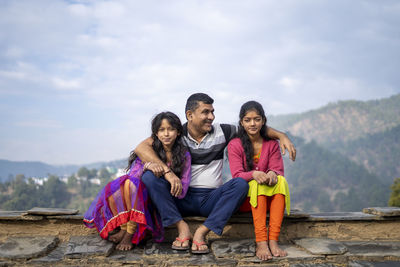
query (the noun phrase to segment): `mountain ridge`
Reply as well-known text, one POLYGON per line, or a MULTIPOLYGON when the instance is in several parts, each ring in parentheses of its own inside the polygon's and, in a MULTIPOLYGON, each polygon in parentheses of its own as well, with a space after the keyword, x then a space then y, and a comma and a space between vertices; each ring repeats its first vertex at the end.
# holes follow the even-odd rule
POLYGON ((320 108, 297 114, 278 115, 274 116, 272 115, 268 117, 268 123, 269 125, 282 131, 287 131, 296 136, 300 136, 307 141, 315 140, 318 143, 324 145, 331 142, 346 141, 354 140, 369 134, 373 134, 387 130, 400 124, 400 93, 390 97, 376 100, 363 101, 349 100, 330 103, 320 108))

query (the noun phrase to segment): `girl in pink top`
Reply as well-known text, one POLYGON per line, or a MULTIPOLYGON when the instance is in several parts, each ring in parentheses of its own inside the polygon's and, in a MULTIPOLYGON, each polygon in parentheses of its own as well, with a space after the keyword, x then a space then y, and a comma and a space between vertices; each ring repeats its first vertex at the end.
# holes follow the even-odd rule
POLYGON ((250 199, 245 201, 244 206, 250 207, 249 200, 251 205, 256 239, 256 254, 259 259, 264 260, 272 259, 272 255, 276 257, 282 257, 288 254, 278 246, 278 240, 282 221, 284 216, 285 202, 290 209, 289 190, 284 176, 284 168, 278 142, 270 139, 266 135, 266 118, 262 105, 255 101, 249 101, 242 105, 239 116, 240 117, 238 133, 238 137, 231 140, 228 146, 228 154, 230 167, 233 177, 241 177, 249 182, 249 193, 250 199), (267 210, 270 211, 269 229, 267 229, 266 224, 267 210))

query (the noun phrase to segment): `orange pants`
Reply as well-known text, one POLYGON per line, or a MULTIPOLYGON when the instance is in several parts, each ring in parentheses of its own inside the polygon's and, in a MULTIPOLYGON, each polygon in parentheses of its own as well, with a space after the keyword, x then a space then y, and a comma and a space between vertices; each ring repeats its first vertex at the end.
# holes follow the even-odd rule
MULTIPOLYGON (((285 206, 285 196, 281 194, 277 194, 270 197, 268 197, 260 194, 257 198, 257 207, 252 207, 249 203, 246 207, 251 206, 251 211, 252 211, 254 227, 256 242, 271 240, 278 240, 283 219, 285 206), (269 232, 266 226, 267 209, 270 211, 269 232)), ((244 204, 240 210, 245 210, 246 208, 244 204)))

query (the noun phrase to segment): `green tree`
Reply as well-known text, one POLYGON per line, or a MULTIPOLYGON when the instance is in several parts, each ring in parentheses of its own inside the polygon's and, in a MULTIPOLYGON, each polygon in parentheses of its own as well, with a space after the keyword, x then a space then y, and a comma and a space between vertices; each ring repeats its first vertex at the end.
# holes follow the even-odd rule
POLYGON ((111 175, 109 171, 105 168, 101 168, 103 169, 100 169, 99 176, 100 179, 110 179, 111 175))
POLYGON ((100 168, 99 175, 98 179, 99 178, 101 182, 101 187, 104 187, 111 179, 111 175, 107 169, 106 168, 102 168, 101 170, 100 168))
POLYGON ((8 210, 27 210, 32 208, 38 205, 39 193, 38 187, 40 187, 36 185, 32 179, 26 180, 25 176, 19 173, 11 183, 11 188, 12 192, 3 204, 2 203, 2 208, 8 210))
POLYGON ((77 178, 73 175, 72 175, 68 177, 67 183, 68 187, 73 188, 77 186, 77 178))
POLYGON ((97 176, 97 170, 95 169, 91 169, 90 171, 89 169, 89 174, 88 179, 96 178, 97 176))
POLYGON ((51 174, 47 181, 43 184, 42 200, 46 205, 46 207, 55 208, 65 208, 68 204, 71 197, 70 193, 67 191, 67 187, 66 184, 61 181, 60 181, 58 177, 51 174))
POLYGON ((90 173, 88 169, 85 167, 81 167, 78 171, 77 173, 78 177, 82 177, 89 178, 90 173))
POLYGON ((6 192, 8 188, 7 187, 4 183, 0 183, 0 192, 6 192))
POLYGON ((392 190, 388 204, 390 205, 388 206, 395 206, 400 207, 400 178, 396 178, 398 179, 395 179, 393 185, 391 186, 391 190, 392 190))

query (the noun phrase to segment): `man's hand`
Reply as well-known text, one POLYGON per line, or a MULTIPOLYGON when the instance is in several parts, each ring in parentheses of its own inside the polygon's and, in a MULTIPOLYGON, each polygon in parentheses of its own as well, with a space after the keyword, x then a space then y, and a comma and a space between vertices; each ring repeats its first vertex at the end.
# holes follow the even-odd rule
POLYGON ((288 135, 284 134, 279 138, 280 147, 282 152, 282 155, 285 155, 286 151, 285 150, 287 149, 289 153, 289 156, 292 161, 295 161, 296 155, 296 150, 294 145, 291 141, 287 136, 288 135))
POLYGON ((172 196, 177 197, 181 194, 182 190, 182 184, 180 179, 172 172, 168 172, 164 177, 171 185, 171 190, 170 192, 172 196))
POLYGON ((161 165, 157 163, 151 162, 149 166, 147 166, 147 169, 153 172, 153 174, 157 177, 161 177, 164 173, 164 169, 161 165))

